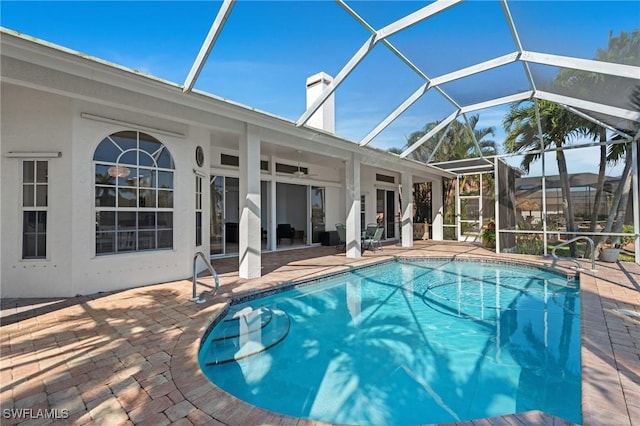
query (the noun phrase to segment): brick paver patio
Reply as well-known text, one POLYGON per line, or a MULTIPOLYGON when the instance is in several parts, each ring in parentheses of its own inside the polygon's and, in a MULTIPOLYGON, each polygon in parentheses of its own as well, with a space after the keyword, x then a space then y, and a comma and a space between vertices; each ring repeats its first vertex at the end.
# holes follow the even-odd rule
MULTIPOLYGON (((237 278, 237 257, 212 262, 220 274, 221 291, 215 298, 209 293, 213 286, 211 276, 199 279, 198 291, 203 292, 208 302, 198 305, 190 301, 192 288, 190 279, 121 291, 59 299, 2 299, 0 381, 1 424, 75 424, 198 425, 319 424, 312 421, 281 416, 243 403, 214 386, 201 373, 196 360, 200 339, 213 318, 223 311, 232 298, 269 288, 283 282, 309 278, 394 256, 444 256, 501 257, 550 266, 551 259, 513 255, 497 256, 475 245, 454 243, 419 241, 412 250, 387 245, 382 252, 366 252, 361 260, 347 259, 332 247, 320 247, 263 254, 263 278, 249 281, 237 278), (59 419, 44 418, 53 415, 59 419)), ((597 272, 582 272, 581 277, 583 397, 583 422, 587 425, 640 425, 640 266, 630 263, 597 263, 597 272)), ((477 422, 472 424, 567 424, 537 411, 477 422)))

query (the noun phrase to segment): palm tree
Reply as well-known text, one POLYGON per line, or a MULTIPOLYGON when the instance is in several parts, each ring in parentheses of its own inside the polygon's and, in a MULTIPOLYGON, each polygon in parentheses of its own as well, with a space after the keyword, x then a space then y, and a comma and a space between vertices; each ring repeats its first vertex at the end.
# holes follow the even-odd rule
MULTIPOLYGON (((591 100, 606 100, 607 98, 624 92, 628 87, 628 82, 624 78, 591 72, 579 71, 571 69, 561 69, 554 81, 554 90, 560 93, 591 100)), ((587 138, 601 141, 599 168, 589 231, 594 233, 596 226, 604 190, 605 171, 607 163, 615 163, 625 156, 625 146, 611 146, 609 154, 604 143, 607 139, 606 129, 592 123, 585 126, 587 138)), ((640 31, 635 31, 630 34, 623 31, 615 38, 611 31, 609 35, 607 49, 597 49, 595 60, 638 66, 640 64, 640 31)), ((635 107, 640 110, 640 98, 635 107)), ((626 206, 626 202, 620 207, 624 210, 626 206)))
MULTIPOLYGON (((469 131, 471 130, 480 148, 482 155, 493 155, 497 153, 497 148, 496 141, 487 138, 495 135, 495 129, 491 127, 476 129, 479 119, 479 115, 473 115, 468 119, 469 127, 458 121, 453 121, 447 129, 443 129, 411 153, 412 158, 421 161, 427 162, 431 156, 438 143, 444 134, 444 139, 433 156, 433 161, 438 162, 456 160, 479 156, 474 140, 469 131)), ((423 129, 411 133, 407 139, 407 145, 411 146, 440 123, 440 121, 428 123, 423 129)))
MULTIPOLYGON (((607 154, 607 161, 616 164, 624 159, 625 166, 621 175, 614 197, 611 209, 602 233, 605 234, 611 232, 620 233, 624 224, 627 206, 630 194, 631 184, 632 153, 633 145, 629 143, 610 145, 607 154)), ((632 106, 636 111, 640 111, 640 85, 636 85, 630 97, 630 102, 632 106)), ((620 236, 615 236, 612 242, 614 245, 620 242, 620 236)), ((602 244, 608 238, 604 234, 598 244, 602 244)), ((640 130, 640 125, 636 124, 636 128, 632 131, 636 133, 640 130)))
MULTIPOLYGON (((503 123, 508 134, 505 143, 506 150, 511 153, 526 153, 520 166, 524 171, 529 172, 530 165, 541 157, 542 149, 555 148, 561 148, 578 137, 587 135, 592 124, 585 119, 579 117, 558 104, 547 101, 538 101, 538 114, 536 114, 536 105, 528 100, 511 104, 508 114, 504 118, 503 123), (538 131, 537 115, 539 114, 542 133, 538 131)), ((556 157, 561 185, 562 200, 566 226, 569 232, 576 230, 570 190, 569 175, 565 156, 562 149, 557 149, 556 157)), ((576 247, 573 243, 570 247, 571 257, 576 257, 577 253, 576 247)))
MULTIPOLYGON (((620 233, 624 224, 625 215, 630 194, 631 180, 630 176, 632 157, 631 153, 632 143, 611 145, 607 153, 607 162, 616 163, 624 159, 625 165, 614 198, 610 213, 602 233, 610 232, 620 233)), ((623 31, 615 38, 610 32, 608 46, 606 50, 599 49, 596 57, 600 60, 631 65, 640 66, 640 29, 628 34, 623 31)), ((605 95, 609 93, 622 93, 628 86, 626 80, 619 77, 605 76, 599 80, 599 92, 605 95)), ((640 111, 640 86, 636 85, 629 97, 630 104, 634 110, 640 111)), ((634 127, 626 130, 628 134, 635 135, 640 129, 640 125, 636 122, 634 127)), ((615 244, 620 242, 620 237, 616 235, 611 243, 615 244)), ((605 241, 607 236, 602 236, 600 243, 605 241)))
MULTIPOLYGON (((430 159, 434 162, 441 162, 478 157, 482 155, 497 155, 497 143, 491 138, 495 133, 494 127, 476 128, 479 121, 479 115, 473 115, 468 118, 468 125, 455 120, 446 128, 438 132, 409 155, 416 160, 426 162, 430 159), (439 140, 442 141, 438 147, 439 140)), ((443 191, 445 223, 453 222, 455 216, 454 179, 445 179, 443 191)), ((420 130, 411 133, 407 139, 407 145, 411 146, 437 126, 441 122, 432 122, 427 124, 420 130)), ((465 184, 463 179, 461 186, 465 184)))

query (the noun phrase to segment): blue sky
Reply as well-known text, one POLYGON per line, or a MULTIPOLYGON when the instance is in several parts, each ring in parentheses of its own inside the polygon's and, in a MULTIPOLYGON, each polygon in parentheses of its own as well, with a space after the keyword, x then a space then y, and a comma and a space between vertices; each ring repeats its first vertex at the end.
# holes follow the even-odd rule
MULTIPOLYGON (((305 110, 305 80, 321 70, 335 76, 370 34, 333 1, 240 1, 233 9, 226 26, 196 84, 196 88, 295 121, 305 110)), ((181 84, 185 79, 220 5, 219 1, 117 1, 113 2, 83 1, 3 1, 0 5, 2 26, 112 62, 181 84)), ((495 1, 469 1, 456 6, 392 37, 390 41, 430 77, 515 51, 515 46, 499 3, 495 1)), ((606 47, 609 32, 632 31, 640 26, 640 7, 637 1, 509 1, 524 49, 592 59, 597 49, 606 47)), ((336 92, 337 133, 357 142, 423 83, 422 79, 379 43, 336 92)), ((409 110, 371 144, 381 148, 403 145, 408 134, 429 122, 446 117, 453 108, 436 93, 430 94, 409 110)), ((489 75, 447 84, 444 89, 468 104, 491 98, 496 93, 508 93, 526 89, 524 76, 504 68, 489 75)), ((396 1, 356 1, 347 3, 376 29, 424 6, 424 2, 396 1)), ((505 136, 500 124, 505 107, 480 112, 480 127, 496 126, 498 142, 505 136)))

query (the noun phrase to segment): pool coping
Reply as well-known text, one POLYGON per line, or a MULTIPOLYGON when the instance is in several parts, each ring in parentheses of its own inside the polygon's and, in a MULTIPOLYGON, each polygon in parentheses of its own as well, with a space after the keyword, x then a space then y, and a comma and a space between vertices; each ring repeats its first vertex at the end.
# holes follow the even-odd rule
MULTIPOLYGON (((209 381, 201 370, 198 361, 198 353, 203 340, 216 323, 220 321, 230 306, 292 289, 299 288, 337 276, 349 274, 353 271, 399 260, 404 261, 434 260, 447 261, 452 260, 524 266, 548 271, 569 277, 580 276, 581 307, 581 323, 586 304, 582 302, 582 274, 568 268, 560 266, 555 267, 529 260, 498 257, 491 258, 466 254, 453 256, 405 255, 395 255, 361 265, 351 266, 338 270, 299 280, 292 280, 279 283, 269 288, 240 293, 232 297, 218 296, 226 300, 217 300, 216 304, 201 311, 179 338, 171 362, 171 368, 176 386, 194 406, 222 423, 232 425, 259 424, 302 425, 329 425, 333 424, 310 419, 293 417, 272 412, 249 404, 227 393, 209 381), (186 365, 188 370, 196 371, 195 377, 186 378, 177 373, 184 370, 186 365), (174 361, 177 369, 174 374, 174 361)), ((542 424, 569 425, 573 423, 541 411, 535 410, 521 413, 468 421, 456 422, 457 426, 476 426, 480 424, 542 424)), ((611 418, 602 415, 602 411, 593 412, 587 402, 591 400, 589 396, 592 389, 584 385, 585 365, 582 361, 582 410, 583 424, 604 424, 611 418)), ((581 342, 584 338, 584 327, 581 327, 581 342)), ((584 349, 581 349, 581 357, 585 356, 584 349)))

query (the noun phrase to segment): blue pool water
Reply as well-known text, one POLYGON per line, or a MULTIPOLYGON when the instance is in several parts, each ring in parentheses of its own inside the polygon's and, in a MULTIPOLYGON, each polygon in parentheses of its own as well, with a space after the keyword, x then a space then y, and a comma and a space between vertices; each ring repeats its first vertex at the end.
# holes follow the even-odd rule
POLYGON ((212 329, 203 342, 199 356, 200 365, 209 379, 227 392, 253 405, 283 414, 335 423, 351 424, 400 425, 462 421, 534 410, 540 410, 576 423, 581 423, 579 298, 576 282, 549 271, 512 265, 440 260, 421 260, 408 262, 392 262, 358 270, 311 285, 232 306, 227 316, 212 329))

